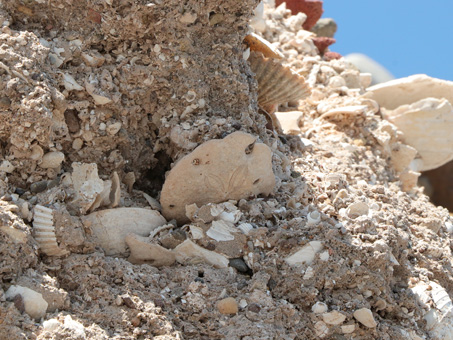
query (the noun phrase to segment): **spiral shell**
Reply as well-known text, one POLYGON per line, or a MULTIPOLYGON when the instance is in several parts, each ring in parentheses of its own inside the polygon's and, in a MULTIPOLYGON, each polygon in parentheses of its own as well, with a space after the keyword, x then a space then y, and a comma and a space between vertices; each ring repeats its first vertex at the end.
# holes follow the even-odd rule
POLYGON ((66 250, 60 248, 57 242, 55 231, 55 228, 53 224, 53 210, 40 205, 36 205, 34 209, 34 218, 33 223, 34 233, 34 237, 38 244, 41 251, 47 255, 52 256, 62 256, 70 253, 66 250))
POLYGON ((264 109, 271 107, 276 104, 289 102, 305 98, 310 95, 310 90, 303 76, 301 76, 288 67, 281 65, 277 60, 265 57, 261 54, 252 51, 249 59, 251 70, 255 73, 258 84, 258 105, 264 109))

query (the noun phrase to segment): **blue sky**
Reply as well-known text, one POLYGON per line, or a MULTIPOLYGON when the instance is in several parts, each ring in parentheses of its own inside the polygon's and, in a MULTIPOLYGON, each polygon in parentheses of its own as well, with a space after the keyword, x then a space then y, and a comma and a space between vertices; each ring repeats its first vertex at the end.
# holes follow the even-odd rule
POLYGON ((435 0, 427 1, 415 0, 411 1, 407 0, 324 0, 324 18, 332 17, 337 23, 338 27, 335 37, 337 41, 330 49, 343 55, 356 52, 366 54, 387 68, 394 76, 398 78, 420 73, 428 74, 429 76, 453 81, 453 0, 435 0))

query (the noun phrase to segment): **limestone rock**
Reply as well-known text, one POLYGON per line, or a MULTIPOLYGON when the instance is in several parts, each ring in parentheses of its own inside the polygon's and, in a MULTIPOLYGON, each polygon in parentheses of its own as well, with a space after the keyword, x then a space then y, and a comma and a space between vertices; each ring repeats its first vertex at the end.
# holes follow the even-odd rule
POLYGON ((143 236, 148 236, 152 230, 166 223, 165 219, 161 216, 159 212, 152 210, 140 208, 118 208, 116 209, 108 209, 95 212, 83 217, 82 221, 84 225, 92 230, 95 243, 102 247, 107 255, 125 255, 127 251, 125 237, 131 233, 143 236))
POLYGON ((131 263, 136 264, 141 264, 146 263, 156 267, 164 266, 168 266, 172 265, 175 261, 175 254, 171 251, 157 244, 150 243, 148 238, 144 237, 134 234, 130 234, 126 236, 125 240, 131 252, 131 254, 128 259, 131 263))
POLYGON ((7 299, 15 299, 19 295, 22 300, 21 305, 23 304, 24 311, 33 318, 39 319, 45 315, 48 305, 48 304, 44 299, 41 294, 31 289, 21 286, 17 285, 13 285, 6 291, 5 295, 7 299))
POLYGON ((376 321, 375 321, 373 316, 371 310, 367 308, 363 308, 356 310, 353 314, 354 318, 358 321, 365 326, 369 328, 375 328, 377 325, 376 321))
POLYGON ((253 195, 263 194, 267 195, 271 193, 275 185, 275 179, 272 169, 272 154, 270 148, 261 143, 256 143, 256 137, 242 132, 234 132, 222 140, 211 140, 198 147, 191 153, 180 160, 169 173, 163 186, 161 194, 162 213, 168 219, 176 219, 180 224, 188 221, 185 211, 185 206, 195 203, 199 206, 209 203, 218 203, 231 199, 238 200, 253 195))

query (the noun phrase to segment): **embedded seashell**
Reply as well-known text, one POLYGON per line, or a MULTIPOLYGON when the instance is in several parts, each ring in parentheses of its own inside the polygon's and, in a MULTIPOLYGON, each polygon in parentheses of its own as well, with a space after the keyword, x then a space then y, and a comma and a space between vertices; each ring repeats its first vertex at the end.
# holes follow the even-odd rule
POLYGON ((219 242, 224 241, 230 241, 234 240, 234 236, 230 233, 235 232, 236 232, 236 230, 228 225, 225 221, 213 221, 211 226, 206 233, 209 237, 219 242))
POLYGON ((318 224, 321 220, 321 215, 317 210, 313 211, 308 214, 307 215, 307 219, 306 226, 314 226, 318 224))
POLYGON ((117 208, 115 209, 108 209, 95 212, 81 218, 85 227, 91 229, 95 243, 102 247, 107 255, 126 255, 127 249, 125 239, 127 235, 132 233, 141 236, 147 236, 156 228, 166 224, 166 220, 161 216, 159 212, 152 210, 140 208, 117 208))
POLYGON ((249 47, 251 52, 261 52, 265 58, 284 59, 284 55, 279 51, 269 42, 260 36, 254 33, 251 33, 244 38, 244 43, 249 47))
POLYGON ((40 205, 36 205, 34 209, 33 232, 34 237, 38 245, 40 250, 47 255, 52 256, 61 256, 66 255, 70 252, 65 249, 60 248, 58 244, 55 232, 55 228, 53 222, 53 210, 40 205))
POLYGON ((297 266, 305 263, 309 265, 312 263, 317 253, 323 249, 322 241, 311 241, 295 253, 284 260, 291 266, 297 266))
POLYGON ((224 256, 215 252, 205 249, 197 245, 188 239, 176 247, 173 251, 176 255, 176 259, 179 263, 186 264, 206 263, 211 265, 217 268, 227 268, 229 263, 228 259, 224 256))
POLYGON ((273 189, 275 185, 275 179, 272 169, 272 154, 270 148, 264 144, 256 142, 256 137, 243 132, 235 132, 220 140, 211 140, 202 144, 191 153, 179 160, 169 173, 164 183, 161 195, 162 213, 168 219, 176 219, 180 224, 185 223, 189 220, 186 214, 186 206, 194 203, 200 206, 210 203, 219 203, 232 199, 237 200, 259 194, 268 195, 273 189))
POLYGON ((363 215, 367 215, 369 211, 369 207, 366 203, 359 201, 358 202, 352 203, 346 210, 346 215, 350 218, 354 219, 358 217, 363 215))
POLYGON ((260 54, 253 52, 249 58, 251 70, 255 73, 256 79, 258 83, 258 104, 266 110, 266 108, 275 104, 299 100, 308 97, 310 94, 310 90, 304 78, 288 67, 283 66, 277 61, 273 59, 264 57, 260 54))
POLYGON ((238 228, 246 235, 248 235, 251 230, 253 230, 253 226, 249 223, 242 223, 238 225, 238 228))
POLYGON ((192 236, 192 239, 196 240, 198 239, 202 239, 204 237, 204 233, 202 228, 192 225, 190 225, 189 228, 190 232, 192 236))
POLYGON ((63 84, 66 90, 69 91, 75 90, 77 91, 81 91, 85 89, 79 84, 77 82, 71 75, 65 73, 64 75, 63 73, 63 84))
POLYGON ((328 308, 326 304, 318 301, 312 307, 312 312, 314 312, 316 314, 322 314, 326 312, 327 312, 328 308))
POLYGON ((171 251, 157 244, 150 243, 148 237, 144 237, 134 234, 130 234, 125 237, 125 241, 131 251, 131 255, 128 259, 128 261, 134 264, 142 264, 146 263, 151 265, 155 267, 168 266, 172 265, 175 261, 175 254, 171 251))
POLYGON ((448 293, 443 287, 436 283, 431 281, 430 285, 432 289, 431 293, 434 304, 436 307, 440 312, 443 317, 453 310, 453 304, 451 299, 448 293))

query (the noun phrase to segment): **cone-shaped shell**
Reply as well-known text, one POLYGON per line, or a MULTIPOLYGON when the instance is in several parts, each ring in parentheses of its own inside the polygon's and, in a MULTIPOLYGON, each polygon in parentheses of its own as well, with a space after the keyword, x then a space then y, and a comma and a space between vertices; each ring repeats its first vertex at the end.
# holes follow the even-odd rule
POLYGON ((41 251, 47 255, 52 256, 61 256, 65 255, 69 253, 68 251, 59 247, 56 236, 55 232, 55 228, 53 224, 53 213, 52 209, 47 208, 43 206, 36 205, 34 209, 34 219, 33 221, 34 237, 38 244, 41 251))
POLYGON ((278 59, 282 59, 284 58, 283 54, 279 51, 269 42, 255 33, 251 33, 244 38, 244 43, 249 47, 251 52, 261 52, 264 57, 278 59))
POLYGON ((258 84, 258 103, 263 109, 274 104, 298 100, 308 97, 310 94, 310 90, 303 76, 301 76, 293 71, 288 67, 283 66, 277 61, 273 59, 263 57, 261 54, 256 53, 252 53, 249 59, 251 70, 255 73, 258 84))

